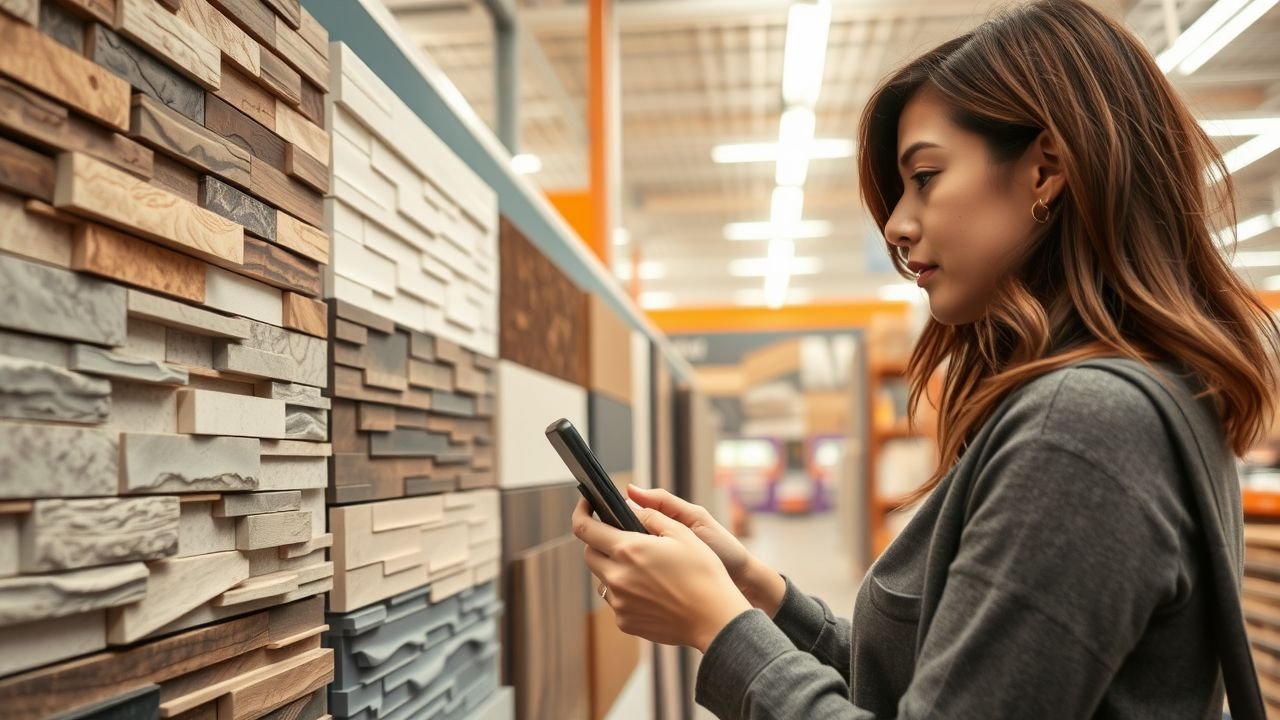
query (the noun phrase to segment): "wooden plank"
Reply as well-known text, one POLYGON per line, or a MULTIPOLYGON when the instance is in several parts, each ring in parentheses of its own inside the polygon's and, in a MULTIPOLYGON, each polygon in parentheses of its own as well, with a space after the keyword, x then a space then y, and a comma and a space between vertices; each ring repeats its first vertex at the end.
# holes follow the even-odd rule
POLYGON ((62 4, 70 11, 77 13, 87 19, 108 25, 114 24, 116 13, 116 0, 61 0, 62 4))
MULTIPOLYGON (((315 537, 303 543, 281 546, 279 549, 279 554, 282 559, 289 559, 305 557, 318 550, 331 547, 333 542, 333 536, 331 532, 315 537)), ((314 443, 298 443, 301 444, 314 445, 314 443)))
POLYGON ((0 188, 10 190, 24 197, 33 197, 46 202, 52 202, 55 176, 55 164, 53 158, 39 153, 0 137, 0 188))
POLYGON ((117 166, 143 178, 149 178, 152 173, 152 151, 131 140, 68 112, 66 108, 25 87, 6 79, 0 79, 0 126, 27 139, 35 141, 43 145, 67 151, 81 151, 117 166))
MULTIPOLYGON (((199 86, 127 39, 119 35, 102 25, 94 23, 88 32, 86 54, 94 62, 127 81, 128 85, 151 96, 196 122, 203 122, 205 111, 205 94, 199 86)), ((127 130, 128 112, 126 103, 124 125, 119 129, 127 130)))
POLYGON ((304 77, 314 83, 323 91, 328 91, 329 69, 328 59, 317 51, 310 43, 306 41, 296 29, 297 25, 290 27, 283 18, 277 17, 276 28, 276 48, 282 57, 304 77))
POLYGON ((285 405, 283 401, 193 389, 178 390, 178 432, 202 435, 223 435, 264 438, 285 438, 285 405))
POLYGON ((209 94, 206 98, 205 116, 204 121, 207 128, 239 145, 250 152, 255 159, 268 164, 282 171, 285 166, 285 141, 270 130, 216 96, 209 94))
POLYGON ((218 502, 214 503, 213 512, 214 517, 237 517, 254 514, 296 511, 301 507, 301 490, 272 492, 224 494, 218 502))
POLYGON ((51 220, 26 210, 21 200, 6 193, 0 193, 0 227, 4 227, 4 232, 0 232, 0 250, 61 267, 69 267, 71 258, 71 225, 51 220))
POLYGON ((243 318, 229 317, 135 290, 129 290, 127 297, 128 314, 132 317, 138 317, 170 327, 201 335, 242 339, 249 336, 249 322, 243 318))
POLYGON ((303 222, 281 210, 276 217, 276 243, 313 260, 327 265, 330 258, 330 240, 328 235, 317 227, 303 222))
POLYGON ((367 343, 368 330, 363 326, 338 318, 334 318, 334 337, 340 340, 361 345, 367 343))
POLYGON ((246 515, 237 521, 237 549, 242 550, 255 550, 305 542, 312 537, 312 513, 308 510, 287 512, 278 512, 256 515, 246 515))
POLYGON ((268 241, 276 241, 277 211, 251 196, 212 176, 205 176, 199 180, 199 205, 242 225, 248 233, 268 241))
POLYGON ((316 300, 291 292, 285 292, 283 299, 283 315, 284 327, 297 330, 317 337, 328 338, 327 306, 324 302, 316 300))
POLYGON ((318 690, 332 681, 334 671, 333 650, 328 648, 319 648, 292 660, 282 662, 273 667, 271 672, 255 679, 250 683, 234 689, 218 699, 218 715, 220 719, 235 720, 251 720, 318 690))
POLYGON ((306 8, 302 8, 300 25, 298 31, 301 36, 327 63, 329 58, 329 35, 327 30, 306 8))
POLYGON ((162 190, 156 188, 92 157, 79 153, 65 153, 58 158, 54 205, 121 228, 202 258, 239 264, 243 259, 244 232, 241 226, 162 190))
POLYGON ((252 577, 234 588, 229 590, 211 601, 211 605, 215 607, 226 607, 262 599, 279 596, 299 590, 299 577, 297 573, 283 571, 274 573, 252 577))
POLYGON ((275 16, 273 11, 260 0, 210 0, 211 3, 255 39, 267 47, 274 47, 275 16))
POLYGON ((218 175, 243 186, 248 186, 250 177, 250 157, 247 151, 230 141, 181 115, 144 94, 133 95, 129 136, 142 142, 198 169, 218 175))
POLYGON ((40 4, 39 0, 0 0, 0 11, 7 12, 15 18, 29 25, 35 25, 39 22, 40 8, 40 4))
POLYGON ((41 32, 54 39, 65 47, 83 56, 85 45, 85 34, 86 26, 83 18, 66 10, 62 5, 52 2, 42 2, 39 7, 39 20, 37 25, 41 32))
POLYGON ((264 0, 275 12, 278 16, 282 18, 286 26, 295 29, 300 27, 301 23, 301 8, 299 0, 264 0))
POLYGON ((326 93, 304 78, 301 87, 301 101, 298 109, 303 116, 316 125, 322 128, 326 128, 325 111, 325 105, 326 93))
POLYGON ((319 227, 324 225, 323 197, 314 191, 289 177, 279 170, 255 156, 251 162, 251 191, 271 204, 313 226, 319 227))
MULTIPOLYGON (((177 0, 176 15, 209 40, 221 51, 223 57, 251 77, 256 77, 260 71, 260 45, 234 23, 205 0, 177 0)), ((227 68, 223 66, 220 80, 224 86, 227 82, 227 68)))
POLYGON ((280 98, 295 106, 301 102, 301 85, 302 79, 299 73, 287 64, 275 53, 263 47, 261 54, 261 68, 259 79, 263 86, 280 98))
POLYGON ((290 143, 286 148, 286 173, 318 192, 326 194, 329 190, 329 173, 328 168, 294 144, 290 143))
POLYGON ((174 297, 202 304, 205 294, 205 265, 200 261, 96 224, 84 223, 75 230, 72 269, 109 278, 174 297))
POLYGON ((40 33, 36 28, 0 14, 0 47, 7 48, 0 56, 0 73, 51 96, 113 128, 123 131, 128 129, 129 85, 105 69, 40 33))
POLYGON ((118 0, 116 30, 170 63, 174 68, 206 89, 213 90, 219 88, 221 53, 216 45, 185 21, 161 7, 153 0, 118 0))
POLYGON ((206 294, 205 305, 211 308, 278 326, 282 323, 282 302, 280 290, 240 275, 211 266, 206 268, 206 294))
MULTIPOLYGON (((295 255, 280 247, 252 238, 246 237, 243 267, 237 270, 244 274, 276 287, 312 295, 320 295, 322 288, 322 284, 319 265, 313 261, 295 255)), ((289 328, 288 309, 285 305, 284 326, 289 328)), ((285 298, 292 293, 285 292, 285 298)))
POLYGON ((24 573, 54 572, 126 562, 156 560, 176 554, 178 549, 179 500, 173 496, 134 498, 52 499, 38 500, 32 512, 22 523, 20 570, 24 573))
POLYGON ((108 611, 108 641, 114 644, 132 643, 163 627, 249 577, 249 560, 238 550, 183 558, 167 559, 151 563, 146 598, 142 601, 108 611))
POLYGON ((224 62, 222 73, 222 85, 214 94, 268 129, 276 129, 276 97, 252 79, 257 77, 257 73, 248 76, 224 62))
POLYGON ((156 153, 154 159, 152 170, 151 184, 167 191, 186 201, 199 204, 199 191, 200 175, 196 170, 164 153, 156 153))

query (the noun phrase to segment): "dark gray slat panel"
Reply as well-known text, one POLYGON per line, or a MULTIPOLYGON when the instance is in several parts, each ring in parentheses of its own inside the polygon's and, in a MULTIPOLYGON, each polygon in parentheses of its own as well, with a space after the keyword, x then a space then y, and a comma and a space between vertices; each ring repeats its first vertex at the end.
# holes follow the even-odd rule
POLYGON ((133 88, 148 95, 201 125, 205 123, 205 92, 200 87, 136 45, 102 25, 94 24, 87 33, 86 53, 89 58, 128 81, 133 88))
POLYGON ((607 472, 630 472, 634 466, 634 439, 632 410, 630 406, 604 394, 591 391, 588 398, 589 416, 589 444, 607 472))
POLYGON ((374 458, 383 457, 430 457, 438 463, 450 464, 469 463, 472 456, 466 447, 459 447, 450 443, 447 435, 414 428, 399 428, 390 432, 378 432, 370 433, 369 455, 374 458))
POLYGON ((575 482, 537 487, 501 490, 501 501, 503 556, 511 560, 531 549, 552 541, 572 534, 570 516, 577 499, 581 497, 575 482))
POLYGON ((440 391, 431 391, 432 411, 438 414, 462 417, 473 417, 477 415, 479 408, 475 398, 457 394, 440 391))
POLYGON ((160 720, 160 685, 149 684, 114 697, 58 715, 52 720, 160 720))
POLYGON ((259 200, 212 176, 205 176, 200 179, 199 194, 199 204, 206 209, 243 226, 248 233, 260 238, 275 243, 277 228, 277 211, 259 200))

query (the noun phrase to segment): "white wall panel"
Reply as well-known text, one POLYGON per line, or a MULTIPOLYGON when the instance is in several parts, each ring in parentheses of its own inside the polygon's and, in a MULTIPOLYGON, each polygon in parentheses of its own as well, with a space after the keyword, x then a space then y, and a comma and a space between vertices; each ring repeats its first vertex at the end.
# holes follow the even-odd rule
POLYGON ((506 360, 500 360, 498 366, 498 398, 497 429, 499 486, 505 488, 525 487, 572 481, 573 477, 545 437, 545 428, 560 417, 568 418, 585 437, 587 430, 587 391, 582 387, 506 360))

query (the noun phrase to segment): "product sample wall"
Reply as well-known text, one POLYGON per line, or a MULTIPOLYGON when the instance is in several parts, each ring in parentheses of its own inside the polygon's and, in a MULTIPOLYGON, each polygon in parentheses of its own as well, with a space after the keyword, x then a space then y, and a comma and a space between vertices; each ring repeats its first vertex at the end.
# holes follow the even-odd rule
POLYGON ((337 718, 500 718, 513 713, 511 692, 499 690, 499 627, 503 606, 496 589, 501 547, 500 504, 493 471, 497 273, 496 200, 492 192, 343 44, 333 45, 333 96, 326 112, 335 131, 332 189, 325 202, 334 237, 334 266, 325 279, 332 326, 333 465, 329 516, 335 579, 328 620, 339 669, 330 693, 330 712, 337 718))
POLYGON ((586 296, 509 221, 503 220, 500 233, 501 279, 498 433, 498 464, 504 533, 505 587, 508 606, 504 676, 515 687, 517 715, 522 720, 550 719, 587 720, 591 712, 588 640, 590 576, 582 560, 581 543, 571 534, 570 513, 579 496, 574 479, 545 438, 544 428, 559 417, 567 417, 585 436, 587 432, 587 358, 584 341, 586 296))
POLYGON ((330 157, 322 105, 328 85, 327 34, 294 0, 259 3, 192 0, 0 2, 0 341, 0 649, 0 715, 31 719, 67 712, 82 716, 257 718, 277 711, 304 720, 326 715, 324 688, 333 675, 332 651, 322 647, 324 595, 333 583, 323 505, 328 472, 325 310, 320 300, 322 267, 330 257, 322 204, 330 157))

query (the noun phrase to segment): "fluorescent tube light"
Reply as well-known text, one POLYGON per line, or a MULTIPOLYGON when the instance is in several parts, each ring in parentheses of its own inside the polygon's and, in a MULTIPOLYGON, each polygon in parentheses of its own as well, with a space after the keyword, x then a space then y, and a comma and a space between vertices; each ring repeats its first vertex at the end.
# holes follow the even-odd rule
POLYGON ((828 237, 832 234, 833 226, 831 222, 822 220, 806 220, 787 226, 776 226, 768 221, 734 222, 724 225, 724 238, 731 241, 772 240, 775 236, 790 239, 808 239, 828 237))
POLYGON ((784 103, 814 105, 820 92, 827 50, 827 44, 831 15, 830 0, 816 0, 812 2, 794 2, 789 9, 784 51, 783 80, 784 103))
MULTIPOLYGON (((761 143, 735 143, 715 145, 712 149, 712 161, 721 164, 755 162, 777 162, 780 152, 779 142, 763 142, 761 143)), ((805 151, 809 159, 835 159, 851 157, 854 153, 855 145, 851 140, 832 138, 824 138, 811 141, 805 151)))
POLYGON ((1174 40, 1157 58, 1157 64, 1164 73, 1170 72, 1206 41, 1249 0, 1218 0, 1174 40))
POLYGON ((521 153, 512 157, 511 162, 511 166, 513 171, 518 174, 531 174, 539 172, 542 168, 542 164, 539 156, 533 154, 521 153))
POLYGON ((823 265, 821 258, 815 257, 792 257, 789 262, 776 260, 771 257, 733 259, 729 265, 729 273, 736 277, 766 277, 773 272, 785 272, 792 275, 811 275, 821 272, 823 265))
POLYGON ((814 111, 808 107, 790 107, 782 113, 779 124, 778 155, 775 180, 778 185, 791 186, 801 186, 806 181, 809 157, 805 150, 813 141, 816 121, 814 111))
POLYGON ((652 291, 640 293, 639 303, 643 309, 664 309, 674 307, 676 303, 674 294, 670 292, 663 292, 652 291))
POLYGON ((803 209, 804 195, 803 189, 798 187, 775 187, 771 197, 771 204, 770 223, 775 227, 792 227, 800 222, 803 209))
POLYGON ((1234 16, 1203 42, 1198 45, 1178 66, 1178 71, 1184 75, 1190 75, 1234 40, 1245 30, 1274 7, 1279 0, 1252 0, 1238 15, 1234 16))

